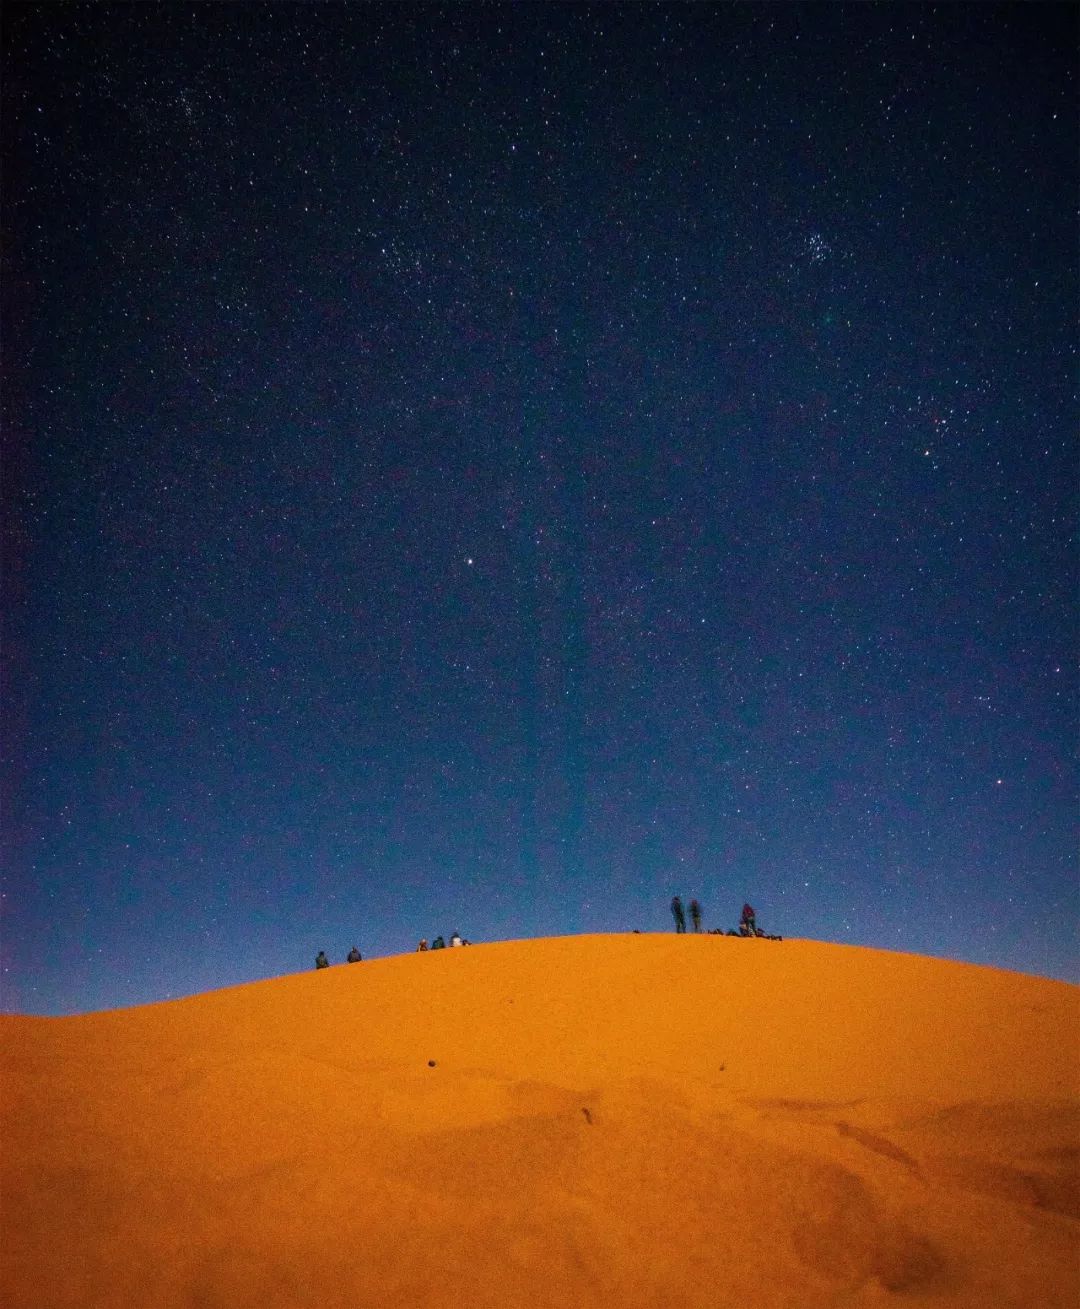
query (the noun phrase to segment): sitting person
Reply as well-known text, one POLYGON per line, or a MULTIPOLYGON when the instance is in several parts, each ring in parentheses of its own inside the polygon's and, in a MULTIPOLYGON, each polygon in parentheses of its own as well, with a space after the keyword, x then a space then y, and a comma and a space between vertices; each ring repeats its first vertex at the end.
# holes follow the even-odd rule
POLYGON ((358 949, 354 945, 347 956, 347 962, 352 963, 358 962, 362 960, 362 956, 358 949))
POLYGON ((426 938, 422 938, 419 942, 415 952, 426 952, 429 948, 428 942, 426 938))
POLYGON ((316 957, 315 964, 316 969, 329 968, 329 961, 324 951, 319 951, 316 957))

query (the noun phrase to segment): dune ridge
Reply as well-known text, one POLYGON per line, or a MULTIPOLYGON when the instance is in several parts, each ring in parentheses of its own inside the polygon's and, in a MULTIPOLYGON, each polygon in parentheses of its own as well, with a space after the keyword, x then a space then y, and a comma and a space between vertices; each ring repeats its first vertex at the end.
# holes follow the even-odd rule
POLYGON ((507 942, 333 967, 145 1007, 57 1019, 0 1016, 0 1209, 3 1305, 334 1309, 338 1306, 744 1306, 755 1309, 911 1304, 1074 1307, 1080 1300, 1080 989, 1065 983, 911 955, 794 940, 779 943, 714 936, 624 935, 507 942))

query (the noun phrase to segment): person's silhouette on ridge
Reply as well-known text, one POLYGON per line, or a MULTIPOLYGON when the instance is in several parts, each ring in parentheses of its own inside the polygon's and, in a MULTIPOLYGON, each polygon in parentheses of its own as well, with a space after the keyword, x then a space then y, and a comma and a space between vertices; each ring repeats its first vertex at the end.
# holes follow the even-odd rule
POLYGON ((702 913, 701 906, 697 900, 693 899, 690 903, 689 910, 694 933, 700 933, 702 913))
POLYGON ((684 933, 686 929, 684 909, 680 897, 677 895, 673 897, 671 904, 671 909, 675 922, 675 929, 677 933, 684 933))
POLYGON ((359 962, 362 960, 362 956, 358 949, 354 945, 347 956, 347 962, 352 963, 359 962))
POLYGON ((324 951, 319 951, 316 957, 315 964, 316 969, 329 968, 329 961, 324 951))

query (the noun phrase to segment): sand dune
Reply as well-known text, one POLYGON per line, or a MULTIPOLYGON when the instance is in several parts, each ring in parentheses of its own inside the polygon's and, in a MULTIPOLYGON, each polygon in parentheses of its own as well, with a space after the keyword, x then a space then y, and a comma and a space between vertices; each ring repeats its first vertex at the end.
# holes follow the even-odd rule
POLYGON ((1052 981, 907 955, 814 943, 671 935, 562 938, 472 947, 331 968, 142 1008, 61 1019, 2 1018, 2 1304, 13 1309, 174 1309, 335 1309, 339 1306, 742 1307, 757 1309, 898 1304, 1075 1309, 1079 1302, 1080 989, 1052 981))

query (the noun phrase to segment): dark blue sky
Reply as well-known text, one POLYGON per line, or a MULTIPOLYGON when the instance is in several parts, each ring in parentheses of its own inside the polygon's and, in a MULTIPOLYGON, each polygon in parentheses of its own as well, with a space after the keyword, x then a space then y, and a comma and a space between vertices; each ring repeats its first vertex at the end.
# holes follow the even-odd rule
POLYGON ((473 939, 668 927, 671 894, 702 899, 707 926, 732 926, 748 897, 765 927, 787 934, 910 950, 1077 979, 1075 554, 1077 80, 1074 6, 10 5, 4 15, 5 570, 3 1008, 60 1013, 157 999, 311 966, 316 950, 384 955, 456 928, 473 939))

